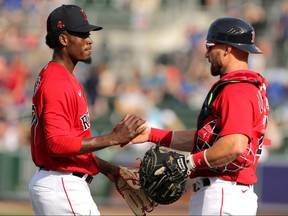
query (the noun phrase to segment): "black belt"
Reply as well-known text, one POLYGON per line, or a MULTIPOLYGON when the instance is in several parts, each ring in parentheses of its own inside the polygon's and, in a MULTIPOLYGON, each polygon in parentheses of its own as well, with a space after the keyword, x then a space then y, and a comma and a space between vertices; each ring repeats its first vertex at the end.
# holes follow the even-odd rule
MULTIPOLYGON (((203 186, 201 187, 198 187, 196 183, 193 184, 193 191, 196 192, 202 188, 202 187, 204 187, 212 185, 211 184, 210 179, 208 178, 202 178, 204 179, 196 180, 201 182, 201 186, 203 186)), ((236 181, 236 185, 248 186, 248 187, 252 185, 249 184, 245 184, 237 182, 236 181)))
MULTIPOLYGON (((72 175, 76 176, 80 178, 81 178, 85 175, 87 174, 84 173, 76 172, 72 172, 72 175)), ((87 175, 86 179, 85 177, 85 181, 89 184, 92 182, 93 178, 94 177, 90 175, 87 175)), ((40 167, 40 170, 51 171, 49 170, 48 169, 44 167, 40 167)))

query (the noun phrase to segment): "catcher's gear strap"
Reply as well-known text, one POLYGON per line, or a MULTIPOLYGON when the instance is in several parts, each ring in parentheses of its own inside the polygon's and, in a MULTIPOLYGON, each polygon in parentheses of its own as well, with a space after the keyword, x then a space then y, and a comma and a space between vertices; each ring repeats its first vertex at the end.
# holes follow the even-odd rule
POLYGON ((156 143, 158 143, 162 146, 168 147, 169 148, 171 143, 173 132, 170 130, 164 130, 151 127, 149 136, 148 141, 156 143))

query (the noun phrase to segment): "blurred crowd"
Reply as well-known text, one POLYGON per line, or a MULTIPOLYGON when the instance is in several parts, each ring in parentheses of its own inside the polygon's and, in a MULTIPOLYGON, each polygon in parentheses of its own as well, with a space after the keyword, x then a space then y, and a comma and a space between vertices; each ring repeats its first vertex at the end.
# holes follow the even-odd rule
POLYGON ((197 114, 208 91, 216 78, 211 77, 209 70, 209 65, 205 57, 205 38, 208 25, 214 19, 220 16, 234 16, 241 17, 249 21, 255 28, 257 46, 263 51, 263 55, 251 55, 250 68, 268 77, 271 114, 267 135, 272 141, 272 145, 266 152, 273 154, 288 154, 288 63, 288 1, 271 1, 267 0, 251 1, 244 1, 204 0, 194 1, 184 0, 180 1, 162 0, 115 0, 87 1, 67 0, 63 1, 51 0, 47 1, 27 0, 0 0, 0 151, 15 151, 29 148, 30 121, 32 92, 34 81, 42 67, 51 59, 52 51, 45 45, 46 21, 48 14, 59 5, 73 3, 83 7, 89 18, 96 19, 104 27, 103 31, 91 34, 94 42, 93 61, 91 65, 86 65, 81 63, 77 66, 75 74, 86 90, 90 108, 90 115, 94 135, 110 131, 115 123, 127 113, 133 113, 143 116, 153 126, 175 130, 195 127, 197 114), (116 18, 110 18, 117 15, 121 16, 121 20, 116 18))

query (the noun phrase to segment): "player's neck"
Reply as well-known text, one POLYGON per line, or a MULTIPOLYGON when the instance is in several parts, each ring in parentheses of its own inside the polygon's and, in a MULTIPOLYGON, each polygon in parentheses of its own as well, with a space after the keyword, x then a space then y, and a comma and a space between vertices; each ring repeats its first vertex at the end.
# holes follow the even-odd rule
POLYGON ((54 62, 56 62, 61 65, 68 71, 72 74, 73 74, 73 71, 75 66, 74 64, 70 64, 65 61, 62 59, 54 55, 53 56, 53 57, 51 61, 54 62))

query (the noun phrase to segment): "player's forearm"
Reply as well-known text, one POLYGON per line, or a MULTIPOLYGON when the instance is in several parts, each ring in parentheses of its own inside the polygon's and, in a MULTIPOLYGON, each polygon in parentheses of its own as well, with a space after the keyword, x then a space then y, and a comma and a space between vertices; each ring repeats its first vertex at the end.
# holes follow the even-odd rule
POLYGON ((172 140, 170 146, 170 148, 181 151, 184 151, 191 152, 193 147, 193 141, 195 133, 195 130, 186 130, 184 131, 175 131, 173 134, 172 140))
POLYGON ((112 172, 114 168, 111 164, 104 160, 98 157, 97 158, 98 165, 99 167, 99 171, 104 174, 107 175, 107 174, 112 172))
POLYGON ((111 164, 108 162, 98 157, 97 158, 98 165, 99 171, 99 172, 105 175, 110 181, 115 182, 118 177, 119 173, 119 167, 111 164))
POLYGON ((230 162, 236 159, 237 158, 246 151, 249 140, 247 137, 241 134, 231 134, 233 135, 228 135, 220 138, 212 147, 207 150, 206 155, 207 160, 209 163, 211 167, 221 166, 230 162))
POLYGON ((79 154, 83 154, 100 150, 109 146, 117 145, 122 143, 118 143, 117 139, 116 138, 115 140, 111 134, 104 134, 106 135, 92 137, 90 138, 83 138, 82 141, 81 150, 80 148, 79 154))
POLYGON ((148 141, 156 143, 160 142, 160 145, 163 146, 175 149, 175 150, 192 152, 191 151, 193 147, 193 142, 195 131, 195 130, 176 131, 164 130, 155 128, 151 128, 149 136, 148 141))
POLYGON ((209 168, 222 166, 229 163, 237 158, 247 150, 247 144, 249 140, 245 135, 239 134, 233 134, 231 135, 227 135, 221 138, 209 148, 199 152, 191 154, 187 154, 185 160, 188 169, 192 171, 203 169, 207 169, 209 168))

